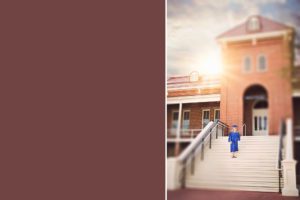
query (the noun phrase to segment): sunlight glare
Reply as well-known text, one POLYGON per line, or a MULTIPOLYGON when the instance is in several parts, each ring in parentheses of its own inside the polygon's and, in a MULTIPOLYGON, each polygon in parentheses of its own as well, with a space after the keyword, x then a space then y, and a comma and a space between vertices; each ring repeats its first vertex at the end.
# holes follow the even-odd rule
POLYGON ((221 56, 218 54, 209 54, 211 55, 207 55, 204 60, 201 61, 203 62, 199 62, 199 72, 204 75, 219 75, 222 71, 222 63, 221 56))

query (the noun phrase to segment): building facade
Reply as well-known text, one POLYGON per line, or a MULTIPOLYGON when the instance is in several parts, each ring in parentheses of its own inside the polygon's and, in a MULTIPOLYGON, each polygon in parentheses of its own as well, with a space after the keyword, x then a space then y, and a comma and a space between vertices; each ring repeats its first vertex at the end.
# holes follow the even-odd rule
POLYGON ((188 76, 169 77, 168 82, 167 115, 167 126, 168 156, 175 156, 179 154, 181 150, 185 148, 191 141, 208 123, 208 122, 220 119, 220 78, 215 76, 210 76, 201 77, 197 72, 193 72, 188 76))
MULTIPOLYGON (((237 124, 241 133, 249 136, 253 135, 257 136, 262 135, 277 135, 279 132, 280 121, 289 118, 293 118, 295 142, 296 158, 300 159, 300 135, 300 66, 295 66, 294 45, 294 38, 295 32, 293 28, 281 23, 259 16, 250 16, 245 22, 233 28, 218 36, 216 40, 221 48, 223 64, 223 69, 221 74, 213 76, 193 72, 187 76, 172 76, 167 79, 167 134, 168 156, 175 156, 179 154, 201 130, 209 121, 213 121, 219 119, 230 126, 233 124, 237 124)), ((298 175, 300 170, 298 166, 298 175)))
POLYGON ((229 124, 236 123, 241 127, 245 124, 251 134, 256 135, 268 134, 273 135, 278 133, 280 120, 288 117, 292 117, 292 103, 291 72, 293 61, 293 38, 294 32, 292 28, 259 16, 252 16, 247 22, 240 26, 234 28, 221 35, 217 38, 222 48, 222 54, 224 73, 221 77, 221 120, 229 124))

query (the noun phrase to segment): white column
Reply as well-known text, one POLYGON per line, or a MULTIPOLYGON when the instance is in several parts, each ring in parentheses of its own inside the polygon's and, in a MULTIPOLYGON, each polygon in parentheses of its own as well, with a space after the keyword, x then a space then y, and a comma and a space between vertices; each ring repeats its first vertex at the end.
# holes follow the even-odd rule
POLYGON ((293 153, 294 155, 293 149, 293 141, 294 143, 293 136, 293 131, 292 118, 291 120, 290 118, 286 120, 286 147, 285 145, 286 150, 286 154, 285 158, 282 162, 283 170, 284 183, 284 187, 282 190, 282 195, 285 196, 299 196, 299 192, 297 188, 296 181, 296 166, 297 162, 294 158, 293 153))
POLYGON ((293 134, 292 121, 290 118, 286 120, 286 155, 285 160, 294 160, 294 156, 292 155, 294 154, 293 149, 293 134))
POLYGON ((182 109, 182 103, 179 103, 179 107, 178 118, 177 128, 176 135, 177 138, 180 138, 180 133, 181 123, 182 109))
POLYGON ((178 160, 176 158, 172 157, 167 159, 167 189, 170 190, 175 190, 180 188, 180 184, 181 184, 179 179, 180 177, 180 171, 182 170, 182 166, 178 160))

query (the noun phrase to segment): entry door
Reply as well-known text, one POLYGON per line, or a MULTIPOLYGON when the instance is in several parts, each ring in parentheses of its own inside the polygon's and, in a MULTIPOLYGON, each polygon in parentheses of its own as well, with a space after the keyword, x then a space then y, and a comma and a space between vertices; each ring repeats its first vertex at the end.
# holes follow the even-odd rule
POLYGON ((268 109, 253 109, 253 135, 256 136, 268 135, 268 109))

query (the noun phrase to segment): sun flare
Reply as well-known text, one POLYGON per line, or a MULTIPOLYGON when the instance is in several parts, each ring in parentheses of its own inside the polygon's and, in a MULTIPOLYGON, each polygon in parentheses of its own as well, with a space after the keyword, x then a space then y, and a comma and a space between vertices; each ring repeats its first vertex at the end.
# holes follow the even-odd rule
POLYGON ((199 72, 201 73, 205 75, 205 74, 210 75, 219 75, 222 71, 222 63, 221 56, 216 54, 211 54, 213 55, 208 55, 201 63, 200 61, 199 72))

